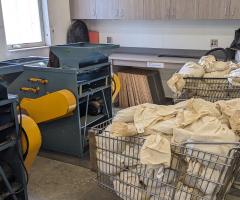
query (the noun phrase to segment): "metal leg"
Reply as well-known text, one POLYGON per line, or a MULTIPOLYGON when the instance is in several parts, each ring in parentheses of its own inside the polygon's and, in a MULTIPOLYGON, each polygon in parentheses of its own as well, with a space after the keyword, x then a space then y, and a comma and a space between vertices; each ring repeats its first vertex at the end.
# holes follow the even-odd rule
POLYGON ((17 200, 17 197, 14 193, 14 189, 13 191, 12 187, 9 182, 6 176, 5 175, 5 174, 1 166, 0 167, 0 176, 2 176, 4 182, 10 194, 13 194, 12 197, 14 200, 17 200))
POLYGON ((87 98, 87 102, 85 115, 84 128, 84 134, 83 132, 84 137, 82 143, 83 143, 83 147, 84 149, 86 135, 87 125, 88 117, 88 113, 89 103, 90 95, 88 95, 87 98))
POLYGON ((104 102, 104 106, 105 106, 108 117, 109 118, 110 117, 108 107, 106 100, 105 94, 103 90, 101 91, 102 93, 104 102))

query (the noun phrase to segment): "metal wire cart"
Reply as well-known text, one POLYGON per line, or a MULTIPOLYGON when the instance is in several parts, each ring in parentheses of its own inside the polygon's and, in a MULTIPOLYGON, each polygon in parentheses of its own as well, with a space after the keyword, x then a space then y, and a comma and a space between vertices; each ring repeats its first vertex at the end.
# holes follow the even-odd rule
POLYGON ((238 86, 234 86, 230 84, 227 78, 184 78, 185 82, 186 82, 184 87, 180 96, 176 97, 174 100, 176 103, 185 100, 192 98, 200 98, 204 99, 208 101, 215 102, 219 100, 227 100, 235 98, 240 98, 240 87, 238 86))
MULTIPOLYGON (((111 120, 98 125, 92 129, 95 135, 96 142, 97 166, 97 177, 99 185, 116 193, 121 198, 125 200, 180 200, 222 200, 225 196, 234 181, 234 177, 238 174, 240 167, 239 163, 240 159, 240 147, 238 143, 232 144, 232 148, 229 152, 227 156, 219 155, 192 148, 190 143, 182 145, 171 144, 171 164, 169 168, 162 168, 140 164, 139 152, 145 140, 142 136, 134 137, 111 137, 109 132, 104 129, 111 123, 111 120)), ((223 145, 223 143, 198 143, 196 144, 206 145, 206 150, 213 145, 223 145)))

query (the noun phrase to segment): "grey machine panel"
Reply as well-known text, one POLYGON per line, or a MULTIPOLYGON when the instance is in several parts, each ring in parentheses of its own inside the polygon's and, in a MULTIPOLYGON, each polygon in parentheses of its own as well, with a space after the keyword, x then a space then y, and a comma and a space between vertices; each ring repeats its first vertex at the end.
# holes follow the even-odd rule
MULTIPOLYGON (((24 67, 24 71, 17 80, 13 82, 9 88, 10 92, 18 95, 21 100, 23 97, 30 98, 37 98, 49 93, 64 89, 70 90, 77 98, 78 95, 76 81, 77 83, 77 75, 76 70, 58 69, 51 68, 33 67, 24 67), (39 87, 40 89, 39 94, 28 93, 20 91, 20 87, 39 87), (27 80, 32 77, 46 79, 48 80, 48 84, 44 85, 41 85, 37 83, 32 83, 27 80)), ((81 138, 80 126, 79 121, 79 112, 76 110, 72 116, 54 121, 49 122, 40 124, 41 134, 42 132, 43 145, 42 147, 49 150, 61 152, 78 156, 82 153, 81 138)), ((46 113, 48 108, 41 108, 46 110, 46 113)))
MULTIPOLYGON (((111 67, 108 61, 108 56, 109 50, 119 47, 115 45, 94 45, 82 43, 77 44, 63 45, 51 47, 51 51, 59 60, 60 67, 56 68, 51 68, 47 67, 47 63, 45 59, 38 61, 24 63, 24 71, 9 87, 8 89, 11 93, 19 95, 19 99, 26 98, 37 98, 52 92, 64 89, 71 91, 75 95, 77 102, 77 107, 72 116, 44 123, 39 124, 41 131, 43 144, 42 148, 48 150, 69 154, 75 156, 82 157, 85 151, 88 147, 87 129, 94 125, 112 117, 111 83, 111 67), (88 115, 89 101, 99 96, 104 101, 102 113, 96 116, 88 115), (25 87, 34 88, 39 87, 40 91, 36 94, 20 91, 21 87, 25 87), (44 85, 37 83, 33 83, 28 80, 31 78, 36 78, 47 79, 48 83, 44 85)), ((48 108, 40 108, 46 110, 46 113, 48 108)))

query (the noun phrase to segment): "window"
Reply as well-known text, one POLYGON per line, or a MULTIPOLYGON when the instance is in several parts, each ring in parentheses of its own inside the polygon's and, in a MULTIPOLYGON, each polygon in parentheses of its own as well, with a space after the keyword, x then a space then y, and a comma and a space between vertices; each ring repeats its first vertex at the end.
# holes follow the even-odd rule
POLYGON ((10 49, 41 46, 45 45, 44 38, 42 19, 42 12, 40 0, 2 0, 2 7, 4 24, 6 36, 7 44, 10 49))

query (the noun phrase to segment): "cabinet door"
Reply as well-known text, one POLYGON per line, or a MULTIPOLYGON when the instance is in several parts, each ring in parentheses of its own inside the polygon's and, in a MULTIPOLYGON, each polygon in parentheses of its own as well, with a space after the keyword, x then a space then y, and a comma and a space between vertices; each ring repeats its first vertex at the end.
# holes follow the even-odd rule
POLYGON ((196 19, 197 15, 196 16, 197 6, 197 1, 195 0, 172 0, 171 3, 170 18, 177 19, 196 19))
POLYGON ((170 18, 170 14, 171 2, 170 0, 144 0, 144 18, 147 19, 168 19, 170 18))
POLYGON ((143 8, 144 0, 119 0, 119 15, 120 19, 143 19, 144 14, 143 13, 143 8))
POLYGON ((96 19, 96 0, 70 0, 70 4, 71 16, 72 19, 96 19))
POLYGON ((240 0, 231 0, 230 3, 229 19, 240 19, 240 0))
POLYGON ((229 0, 197 0, 197 4, 198 8, 197 13, 197 18, 200 19, 227 19, 229 15, 229 0))
POLYGON ((96 0, 97 17, 97 19, 119 19, 119 0, 96 0))

